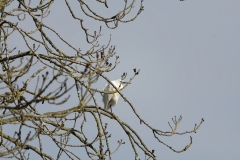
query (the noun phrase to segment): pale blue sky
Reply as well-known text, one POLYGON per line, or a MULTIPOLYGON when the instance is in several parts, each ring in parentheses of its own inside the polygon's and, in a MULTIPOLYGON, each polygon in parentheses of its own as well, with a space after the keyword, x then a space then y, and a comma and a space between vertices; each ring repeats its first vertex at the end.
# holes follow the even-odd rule
MULTIPOLYGON (((170 149, 155 141, 150 131, 143 126, 141 126, 128 105, 120 98, 118 105, 112 109, 122 120, 130 124, 136 129, 150 149, 155 149, 158 159, 179 160, 214 160, 212 159, 224 160, 228 159, 235 160, 239 160, 240 129, 239 125, 240 103, 240 8, 240 0, 186 0, 182 2, 178 0, 160 0, 162 1, 144 0, 144 10, 135 21, 127 24, 120 24, 118 28, 114 30, 107 29, 103 24, 93 21, 86 21, 86 27, 89 27, 93 31, 98 29, 101 24, 103 27, 103 35, 99 42, 103 44, 108 41, 110 33, 112 36, 112 40, 111 44, 116 46, 117 55, 120 55, 120 64, 115 70, 110 73, 106 74, 111 80, 118 79, 123 72, 128 72, 129 76, 133 73, 132 68, 141 69, 140 75, 136 77, 132 84, 122 92, 130 100, 137 110, 140 115, 150 124, 155 127, 164 130, 169 130, 168 123, 172 117, 182 115, 183 119, 179 126, 179 131, 191 130, 195 123, 199 123, 202 117, 206 120, 196 134, 190 134, 193 138, 193 144, 190 149, 183 153, 174 153, 170 149)), ((79 23, 69 20, 70 14, 66 12, 67 9, 63 1, 54 2, 49 19, 43 20, 50 26, 55 27, 60 34, 74 45, 86 50, 88 48, 84 45, 85 38, 79 28, 79 23)), ((162 138, 163 141, 170 144, 177 149, 182 149, 189 141, 189 135, 162 138)), ((110 17, 116 14, 120 10, 121 2, 109 2, 109 9, 95 7, 103 15, 110 17)), ((126 148, 120 148, 119 152, 113 159, 122 159, 120 156, 131 157, 126 159, 133 159, 134 154, 130 148, 126 144, 126 148)), ((123 136, 110 120, 104 120, 109 123, 109 127, 114 128, 111 132, 115 137, 122 138, 129 144, 127 137, 123 136)), ((105 82, 101 80, 95 85, 100 89, 104 88, 105 82)), ((78 5, 72 5, 73 8, 77 13, 78 5)), ((68 48, 61 48, 65 51, 68 52, 68 48)), ((103 105, 99 97, 99 104, 103 105)))
MULTIPOLYGON (((131 68, 141 68, 140 74, 135 80, 132 85, 123 92, 131 101, 140 114, 152 125, 159 128, 168 129, 167 123, 175 115, 182 115, 183 119, 179 127, 180 132, 191 128, 202 118, 206 119, 204 123, 197 133, 193 135, 193 144, 188 151, 180 154, 173 153, 172 151, 151 139, 142 128, 138 127, 138 120, 131 122, 133 114, 125 102, 122 99, 114 110, 121 118, 135 126, 138 130, 145 138, 146 143, 157 151, 156 153, 159 159, 177 160, 182 159, 208 160, 217 159, 221 160, 230 159, 235 160, 239 159, 239 146, 240 142, 239 133, 240 129, 239 125, 240 103, 240 62, 240 1, 232 0, 228 1, 220 0, 206 1, 208 0, 187 0, 183 2, 175 0, 168 0, 156 1, 150 0, 144 2, 144 12, 139 16, 137 20, 126 25, 121 25, 117 30, 113 31, 113 44, 117 46, 117 52, 121 58, 121 63, 118 69, 108 75, 113 79, 117 79, 116 75, 124 71, 131 72, 131 68)), ((169 143, 177 149, 183 148, 188 141, 188 136, 178 136, 170 138, 164 138, 163 140, 169 143)))

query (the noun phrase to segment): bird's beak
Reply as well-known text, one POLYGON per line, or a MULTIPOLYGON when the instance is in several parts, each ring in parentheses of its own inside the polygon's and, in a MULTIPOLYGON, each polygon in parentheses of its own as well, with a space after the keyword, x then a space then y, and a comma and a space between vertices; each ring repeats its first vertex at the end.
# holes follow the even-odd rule
MULTIPOLYGON (((122 82, 123 84, 127 84, 129 82, 122 82)), ((130 82, 129 84, 131 84, 130 82)))

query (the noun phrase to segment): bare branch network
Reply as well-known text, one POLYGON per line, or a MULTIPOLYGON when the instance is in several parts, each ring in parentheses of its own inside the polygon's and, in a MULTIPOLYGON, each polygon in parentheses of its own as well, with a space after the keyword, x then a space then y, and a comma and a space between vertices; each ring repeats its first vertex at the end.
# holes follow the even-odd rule
MULTIPOLYGON (((4 158, 25 159, 29 159, 34 156, 38 156, 43 159, 59 159, 64 156, 70 159, 81 159, 86 156, 92 159, 113 159, 113 156, 125 142, 123 140, 119 140, 115 148, 110 144, 111 136, 107 123, 103 121, 103 117, 108 117, 108 120, 115 121, 124 132, 128 138, 128 143, 130 143, 136 159, 157 159, 153 149, 149 149, 139 134, 127 123, 118 118, 114 113, 107 111, 100 107, 103 103, 96 100, 96 94, 103 94, 104 92, 93 87, 93 85, 101 78, 105 79, 107 83, 111 83, 104 73, 113 71, 119 63, 119 56, 116 56, 115 47, 110 45, 111 38, 108 44, 104 45, 100 45, 98 40, 101 35, 101 28, 97 31, 91 33, 84 23, 84 20, 73 11, 70 0, 65 0, 65 9, 70 13, 72 18, 80 24, 79 29, 84 31, 86 43, 91 46, 85 53, 60 36, 56 29, 50 27, 42 21, 50 15, 50 10, 55 2, 52 0, 27 1, 23 0, 0 0, 0 10, 1 14, 0 25, 0 36, 1 40, 0 57, 0 62, 1 66, 0 73, 0 133, 1 137, 0 142, 0 157, 4 158), (78 97, 78 104, 70 106, 68 105, 65 110, 60 107, 55 107, 55 112, 43 112, 42 107, 63 106, 67 103, 70 98, 70 92, 75 93, 78 97), (87 121, 90 117, 94 119, 96 131, 94 139, 89 138, 89 133, 85 131, 87 121), (18 49, 11 44, 16 35, 20 35, 22 41, 25 45, 24 52, 18 49), (71 53, 67 53, 60 49, 60 45, 53 40, 49 35, 49 33, 53 34, 69 48, 71 49, 71 53), (52 143, 54 148, 59 151, 55 155, 49 150, 44 149, 46 139, 52 143), (20 25, 25 23, 30 20, 35 26, 33 30, 28 30, 20 25), (6 128, 11 128, 15 131, 10 134, 6 132, 6 128), (139 157, 139 152, 144 153, 145 157, 139 157), (82 148, 81 153, 74 148, 82 148), (89 105, 90 100, 95 105, 89 105), (115 62, 110 64, 110 60, 115 62), (74 142, 70 140, 74 138, 74 142)), ((113 29, 117 28, 119 23, 127 23, 135 20, 143 10, 143 1, 138 2, 137 12, 132 10, 136 4, 136 0, 129 1, 125 0, 122 10, 115 15, 104 17, 95 11, 84 0, 78 0, 78 9, 82 12, 81 16, 90 18, 104 24, 108 28, 113 29), (132 12, 136 14, 128 20, 126 16, 132 12)), ((141 124, 147 126, 148 129, 152 131, 153 137, 159 142, 175 152, 182 152, 187 150, 192 144, 192 139, 190 136, 190 142, 180 150, 175 149, 161 140, 161 136, 166 136, 181 135, 196 132, 204 120, 194 126, 192 130, 181 133, 177 132, 178 125, 181 121, 182 117, 172 119, 173 123, 169 123, 170 131, 164 131, 155 128, 142 119, 128 99, 114 86, 116 90, 120 95, 129 105, 141 124)), ((140 70, 133 69, 133 74, 128 82, 123 88, 127 87, 139 73, 140 70)), ((96 0, 96 3, 109 8, 107 0, 96 0)), ((126 78, 127 74, 123 72, 122 79, 126 78)))

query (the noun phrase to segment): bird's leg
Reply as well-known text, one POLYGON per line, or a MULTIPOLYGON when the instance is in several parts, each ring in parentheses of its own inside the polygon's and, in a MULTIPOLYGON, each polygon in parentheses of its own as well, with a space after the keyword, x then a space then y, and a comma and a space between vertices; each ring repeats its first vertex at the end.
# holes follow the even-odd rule
POLYGON ((111 113, 112 111, 112 106, 110 105, 111 113))

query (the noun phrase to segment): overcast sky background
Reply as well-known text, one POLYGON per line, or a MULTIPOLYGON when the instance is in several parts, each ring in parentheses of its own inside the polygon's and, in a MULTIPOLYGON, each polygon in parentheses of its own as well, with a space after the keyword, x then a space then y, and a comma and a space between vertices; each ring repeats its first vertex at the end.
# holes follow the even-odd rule
MULTIPOLYGON (((84 23, 93 31, 98 29, 100 25, 104 26, 100 43, 104 45, 109 39, 109 35, 112 34, 112 40, 111 44, 116 46, 116 51, 120 58, 120 63, 117 68, 106 76, 113 80, 120 78, 121 74, 126 71, 129 76, 133 74, 132 68, 142 69, 140 73, 129 87, 122 92, 132 103, 139 113, 150 125, 163 130, 169 130, 168 123, 172 117, 182 115, 183 119, 179 126, 179 132, 193 129, 195 123, 199 123, 202 117, 205 121, 196 134, 190 134, 193 138, 193 145, 184 153, 175 153, 168 148, 155 141, 150 131, 140 124, 127 103, 120 99, 118 105, 113 108, 113 112, 136 129, 150 149, 155 149, 158 159, 178 160, 182 159, 189 160, 211 160, 215 159, 222 160, 239 160, 240 144, 239 135, 240 131, 239 120, 240 108, 240 17, 240 0, 186 0, 182 2, 178 0, 164 0, 158 1, 144 0, 144 10, 135 21, 125 24, 119 24, 118 28, 114 30, 107 29, 103 24, 91 20, 84 23)), ((52 7, 50 16, 43 21, 56 30, 74 45, 86 51, 85 38, 79 28, 79 22, 71 20, 64 1, 55 1, 52 7)), ((91 1, 90 5, 96 8, 101 15, 111 17, 121 10, 123 2, 109 2, 109 9, 93 5, 95 1, 91 1)), ((188 144, 190 135, 161 138, 177 150, 184 148, 188 144)), ((114 158, 119 160, 125 157, 124 159, 133 159, 134 155, 130 147, 123 146, 114 158)), ((119 131, 109 119, 105 119, 112 131, 113 136, 122 138, 128 143, 128 139, 119 131)), ((96 84, 97 89, 102 89, 106 83, 103 79, 96 84)), ((77 13, 79 9, 77 3, 72 2, 72 7, 77 13)), ((137 13, 138 2, 133 12, 137 13)), ((99 96, 99 105, 103 105, 99 96)), ((63 48, 67 53, 69 48, 63 48)), ((78 104, 76 99, 73 104, 78 104)))

